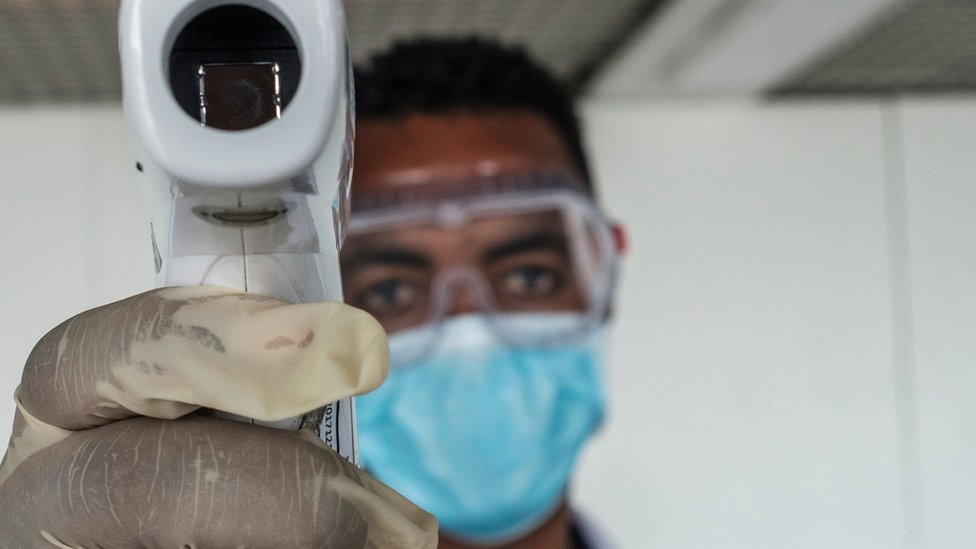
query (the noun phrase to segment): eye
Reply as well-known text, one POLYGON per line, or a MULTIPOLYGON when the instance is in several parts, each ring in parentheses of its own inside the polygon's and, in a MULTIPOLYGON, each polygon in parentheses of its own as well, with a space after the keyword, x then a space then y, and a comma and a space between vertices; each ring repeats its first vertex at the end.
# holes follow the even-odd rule
POLYGON ((531 265, 521 265, 507 272, 501 280, 500 290, 509 296, 534 298, 548 296, 560 288, 563 284, 562 277, 554 270, 546 267, 531 265))
POLYGON ((394 278, 384 280, 373 285, 360 292, 355 302, 358 306, 375 315, 385 315, 394 314, 411 308, 418 301, 419 293, 416 285, 407 280, 394 278))

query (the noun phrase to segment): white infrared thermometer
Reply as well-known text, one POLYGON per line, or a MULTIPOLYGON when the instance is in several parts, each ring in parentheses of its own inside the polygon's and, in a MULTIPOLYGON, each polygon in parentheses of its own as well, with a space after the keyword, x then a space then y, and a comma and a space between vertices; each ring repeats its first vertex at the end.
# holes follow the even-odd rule
MULTIPOLYGON (((344 16, 339 0, 122 0, 120 20, 120 46, 123 82, 123 104, 138 172, 149 215, 158 286, 221 285, 291 302, 342 300, 338 255, 346 221, 353 148, 352 95, 344 16)), ((351 462, 357 463, 355 414, 349 398, 301 417, 270 423, 244 418, 233 418, 286 429, 313 428, 328 445, 351 462)))

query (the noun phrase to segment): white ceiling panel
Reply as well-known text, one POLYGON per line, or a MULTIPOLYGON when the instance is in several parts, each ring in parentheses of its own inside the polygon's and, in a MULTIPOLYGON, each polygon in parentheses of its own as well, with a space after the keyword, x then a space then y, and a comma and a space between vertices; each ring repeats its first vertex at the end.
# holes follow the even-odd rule
POLYGON ((669 4, 641 30, 619 56, 606 64, 592 88, 594 94, 602 96, 704 96, 753 95, 763 91, 819 56, 827 49, 876 21, 879 17, 904 4, 904 0, 702 0, 683 0, 669 4))

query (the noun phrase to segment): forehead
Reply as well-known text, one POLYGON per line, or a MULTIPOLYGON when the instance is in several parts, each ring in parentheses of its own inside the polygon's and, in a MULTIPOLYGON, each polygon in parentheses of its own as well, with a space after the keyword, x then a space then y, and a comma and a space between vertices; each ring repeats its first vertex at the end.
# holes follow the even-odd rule
POLYGON ((483 112, 462 111, 442 114, 415 113, 393 118, 362 119, 357 125, 354 178, 352 187, 353 199, 370 193, 415 187, 451 185, 459 187, 480 177, 547 171, 560 171, 580 177, 568 145, 553 125, 541 115, 526 110, 483 112))

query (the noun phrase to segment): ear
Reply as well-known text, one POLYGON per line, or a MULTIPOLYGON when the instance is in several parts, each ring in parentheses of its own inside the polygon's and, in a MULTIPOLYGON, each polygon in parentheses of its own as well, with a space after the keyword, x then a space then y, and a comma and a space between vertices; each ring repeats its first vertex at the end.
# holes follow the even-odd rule
POLYGON ((620 223, 614 222, 611 229, 614 239, 616 250, 619 256, 623 256, 627 253, 629 246, 628 236, 625 227, 620 223))

